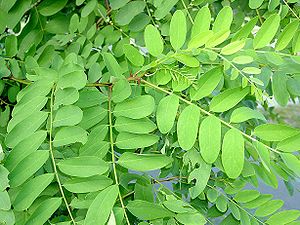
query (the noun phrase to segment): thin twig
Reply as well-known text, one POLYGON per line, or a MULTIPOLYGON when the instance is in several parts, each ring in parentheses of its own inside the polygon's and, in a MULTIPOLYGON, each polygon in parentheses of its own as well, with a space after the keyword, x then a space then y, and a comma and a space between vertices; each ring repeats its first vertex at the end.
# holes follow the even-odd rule
POLYGON ((52 141, 53 123, 53 111, 54 93, 55 87, 53 87, 51 92, 50 107, 50 118, 49 137, 49 147, 52 164, 55 175, 59 188, 60 192, 64 202, 69 215, 71 219, 73 225, 76 225, 76 223, 74 219, 70 208, 64 193, 60 179, 58 173, 55 161, 55 159, 53 151, 52 141))
POLYGON ((119 186, 120 185, 118 179, 116 165, 115 158, 114 145, 113 132, 112 127, 113 129, 112 116, 111 97, 112 88, 110 87, 109 86, 108 104, 109 128, 110 140, 110 144, 112 159, 112 164, 115 181, 115 182, 118 187, 118 194, 122 209, 123 209, 125 218, 127 224, 130 225, 130 224, 126 211, 125 205, 124 205, 122 196, 120 191, 119 186))

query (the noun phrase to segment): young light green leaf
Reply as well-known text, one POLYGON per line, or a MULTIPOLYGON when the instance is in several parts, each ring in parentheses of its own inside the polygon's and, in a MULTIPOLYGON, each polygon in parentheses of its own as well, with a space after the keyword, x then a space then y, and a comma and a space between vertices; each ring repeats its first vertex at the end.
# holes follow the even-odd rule
POLYGON ((278 42, 277 40, 275 48, 277 51, 280 51, 284 49, 291 41, 295 34, 299 26, 299 21, 295 20, 287 25, 279 36, 278 38, 278 42))
POLYGON ((165 155, 159 154, 137 154, 129 152, 127 152, 122 154, 117 163, 123 167, 124 167, 131 170, 138 171, 148 171, 160 169, 172 163, 173 159, 165 155))
POLYGON ((273 74, 272 81, 272 88, 275 99, 279 105, 284 106, 286 106, 288 102, 290 95, 289 97, 289 93, 287 89, 287 75, 283 72, 276 72, 273 74))
POLYGON ((196 36, 197 36, 202 33, 208 31, 210 27, 211 18, 211 14, 208 6, 204 6, 199 10, 198 11, 195 18, 191 33, 191 39, 192 39, 196 36))
POLYGON ((58 209, 62 202, 62 199, 60 198, 50 198, 43 201, 39 204, 35 210, 31 215, 26 223, 26 225, 30 225, 43 224, 51 217, 54 212, 58 209))
POLYGON ((162 206, 158 204, 145 201, 141 200, 135 200, 129 202, 126 207, 132 214, 142 220, 152 220, 161 218, 170 217, 174 216, 174 213, 173 213, 162 206))
POLYGON ((250 35, 258 20, 258 17, 255 17, 253 18, 248 22, 236 33, 232 39, 232 41, 235 41, 245 39, 250 35))
POLYGON ((143 96, 138 96, 124 101, 116 105, 114 109, 114 115, 117 117, 122 116, 134 119, 139 119, 148 116, 153 112, 155 105, 154 98, 150 95, 141 95, 143 96))
POLYGON ((245 44, 245 41, 244 40, 240 40, 238 41, 232 42, 224 47, 222 49, 220 53, 224 55, 231 55, 237 52, 243 48, 245 44))
POLYGON ((266 120, 263 114, 260 112, 256 110, 246 107, 242 107, 235 109, 232 113, 230 118, 230 122, 233 123, 239 123, 244 122, 250 119, 258 119, 263 121, 267 121, 266 120))
POLYGON ((232 108, 236 105, 241 101, 242 101, 245 96, 250 92, 250 88, 248 87, 241 89, 238 87, 239 88, 234 88, 225 90, 225 91, 218 95, 214 97, 213 98, 210 104, 210 110, 214 112, 223 112, 228 110, 232 108))
POLYGON ((175 59, 189 67, 199 67, 200 63, 197 59, 197 58, 194 57, 186 54, 176 54, 174 57, 175 59))
POLYGON ((218 119, 214 116, 207 116, 201 123, 199 130, 199 140, 200 152, 204 160, 208 163, 214 163, 217 158, 219 154, 221 146, 221 124, 219 119, 218 119))
POLYGON ((190 96, 192 100, 200 100, 200 99, 209 95, 210 95, 217 86, 219 83, 223 75, 223 72, 221 67, 216 67, 212 69, 203 74, 199 79, 196 85, 195 89, 191 89, 190 92, 190 96))
POLYGON ((177 132, 178 140, 180 147, 184 149, 184 150, 188 150, 192 148, 196 140, 198 131, 199 122, 200 116, 200 112, 198 108, 194 105, 189 105, 182 111, 178 119, 177 128, 177 132))
POLYGON ((299 151, 300 149, 300 134, 298 134, 293 136, 292 136, 285 139, 279 142, 277 146, 278 149, 285 152, 292 152, 299 151))
POLYGON ((9 175, 10 182, 10 186, 12 187, 16 187, 22 184, 30 177, 39 169, 40 169, 49 157, 49 152, 45 150, 40 150, 32 153, 21 161, 9 175))
POLYGON ((120 132, 126 132, 140 134, 146 134, 151 132, 155 130, 156 128, 156 124, 149 119, 150 118, 134 119, 123 117, 118 117, 115 122, 114 126, 117 131, 120 132))
POLYGON ((173 14, 170 25, 170 30, 169 32, 170 36, 170 40, 171 44, 174 49, 174 50, 178 50, 184 45, 186 38, 187 30, 186 19, 185 15, 182 10, 178 10, 173 14))
POLYGON ((84 223, 86 225, 93 225, 97 224, 98 225, 105 225, 109 217, 111 211, 116 201, 118 194, 118 187, 116 184, 105 189, 99 193, 92 203, 88 209, 84 223))
POLYGON ((118 134, 116 141, 116 146, 121 149, 131 149, 142 148, 150 146, 156 143, 159 139, 159 137, 153 134, 135 134, 124 132, 122 132, 118 134))
POLYGON ((204 216, 198 212, 194 212, 190 213, 180 213, 175 216, 176 220, 178 221, 182 224, 197 225, 205 225, 207 221, 206 220, 204 216))
POLYGON ((97 157, 93 156, 82 156, 78 157, 75 157, 63 160, 58 163, 57 164, 58 168, 64 173, 71 176, 80 177, 88 177, 96 175, 100 175, 108 171, 109 167, 107 163, 103 160, 97 157))
POLYGON ((273 214, 266 222, 267 224, 272 225, 287 224, 299 218, 300 214, 300 211, 298 210, 286 210, 273 214))
POLYGON ((272 200, 263 204, 259 207, 257 209, 254 215, 260 217, 265 217, 270 215, 274 213, 281 208, 284 204, 285 203, 281 200, 272 200))
POLYGON ((249 7, 252 9, 256 9, 260 7, 262 5, 263 1, 264 0, 249 0, 249 7))
POLYGON ((256 75, 261 73, 261 70, 259 68, 253 67, 245 67, 241 70, 245 73, 248 74, 256 75))
POLYGON ((221 9, 216 18, 212 29, 213 32, 216 33, 221 31, 230 30, 230 28, 233 18, 233 13, 232 9, 228 6, 225 6, 225 7, 221 9))
POLYGON ((208 48, 212 48, 222 43, 229 37, 230 33, 230 31, 228 30, 222 30, 220 31, 219 31, 213 34, 211 38, 210 36, 210 39, 206 42, 205 47, 208 48))
POLYGON ((53 127, 68 126, 72 126, 76 125, 82 120, 83 114, 82 110, 78 107, 73 105, 68 105, 70 106, 65 106, 60 108, 57 112, 54 118, 53 125, 53 127))
POLYGON ((274 15, 269 16, 262 25, 260 29, 255 36, 253 41, 253 45, 254 49, 257 49, 262 48, 269 44, 275 35, 277 31, 280 24, 280 17, 278 14, 274 14, 274 15))
POLYGON ((234 200, 240 203, 246 203, 252 201, 260 196, 260 195, 259 191, 255 190, 243 190, 239 192, 235 195, 234 200))
POLYGON ((235 179, 236 178, 241 174, 243 168, 244 162, 244 141, 243 137, 239 131, 235 129, 230 129, 232 130, 227 131, 225 135, 223 140, 222 151, 222 162, 225 172, 229 178, 235 179))
POLYGON ((250 56, 238 56, 234 58, 233 58, 232 62, 238 64, 247 64, 253 62, 254 59, 250 56))
POLYGON ((205 31, 196 35, 192 38, 191 39, 188 44, 188 49, 192 49, 195 48, 195 49, 200 47, 207 43, 209 39, 213 36, 213 32, 210 30, 206 31, 205 31))
POLYGON ((95 176, 80 178, 73 178, 63 183, 64 188, 71 192, 76 193, 86 193, 99 191, 104 189, 111 185, 112 185, 113 181, 109 178, 103 175, 95 175, 95 176))
POLYGON ((53 146, 56 147, 72 144, 78 142, 82 143, 82 144, 86 143, 87 139, 87 132, 83 129, 80 127, 74 126, 72 127, 62 127, 56 134, 53 141, 53 146))
POLYGON ((262 124, 264 125, 257 126, 254 130, 254 134, 258 137, 266 141, 281 141, 288 138, 298 134, 300 133, 300 130, 285 125, 277 124, 262 124))
POLYGON ((126 57, 133 65, 138 66, 142 66, 144 63, 144 58, 140 52, 135 48, 131 45, 129 44, 125 44, 123 47, 124 53, 126 57))
POLYGON ((163 43, 163 41, 159 32, 157 28, 150 24, 145 28, 144 38, 145 44, 148 51, 152 56, 156 57, 162 54, 164 48, 163 43))
POLYGON ((162 134, 166 134, 167 133, 172 129, 177 113, 179 105, 179 100, 177 96, 173 95, 169 95, 161 99, 157 107, 156 116, 156 117, 158 128, 162 134))
POLYGON ((26 210, 31 206, 34 201, 42 192, 52 181, 54 178, 54 174, 53 174, 47 173, 49 174, 44 174, 36 177, 32 179, 28 182, 23 185, 20 191, 17 195, 14 201, 13 205, 15 210, 19 211, 26 210))

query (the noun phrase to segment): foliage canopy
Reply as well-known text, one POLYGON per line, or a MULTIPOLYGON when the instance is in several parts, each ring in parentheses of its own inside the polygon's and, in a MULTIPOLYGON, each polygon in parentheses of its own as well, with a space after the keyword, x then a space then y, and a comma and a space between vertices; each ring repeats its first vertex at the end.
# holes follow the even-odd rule
POLYGON ((293 193, 293 183, 300 175, 300 130, 284 124, 272 111, 273 102, 282 106, 297 101, 300 94, 300 36, 299 21, 300 3, 295 0, 129 0, 0 0, 0 91, 1 97, 0 134, 0 223, 11 225, 74 224, 95 225, 110 224, 198 225, 211 224, 232 225, 239 224, 298 225, 300 211, 291 209, 283 210, 284 201, 256 190, 261 182, 276 189, 280 180, 284 181, 289 191, 293 193))

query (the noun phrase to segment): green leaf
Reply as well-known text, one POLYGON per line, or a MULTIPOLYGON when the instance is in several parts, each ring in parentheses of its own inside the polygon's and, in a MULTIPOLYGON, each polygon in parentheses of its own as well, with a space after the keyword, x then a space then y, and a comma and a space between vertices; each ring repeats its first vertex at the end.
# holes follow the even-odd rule
POLYGON ((227 131, 225 135, 223 140, 222 151, 222 162, 225 172, 229 178, 235 179, 236 178, 241 174, 243 168, 244 162, 244 141, 243 137, 239 131, 235 129, 229 129, 231 130, 227 131))
POLYGON ((118 135, 115 143, 118 148, 123 149, 131 149, 142 148, 150 146, 158 142, 159 138, 159 137, 153 134, 135 134, 124 132, 122 132, 118 134, 118 135))
POLYGON ((111 185, 112 185, 113 181, 109 178, 108 178, 103 175, 95 175, 95 176, 80 178, 73 178, 63 183, 64 188, 73 193, 86 193, 99 191, 104 189, 111 185))
POLYGON ((300 217, 300 211, 296 210, 285 210, 287 211, 283 211, 273 214, 266 222, 267 224, 272 225, 281 225, 288 224, 288 223, 293 221, 300 217))
POLYGON ((198 48, 202 46, 208 42, 213 35, 213 32, 210 30, 208 30, 196 35, 192 38, 191 39, 188 44, 188 49, 198 48))
POLYGON ((230 122, 233 123, 239 123, 244 122, 250 119, 258 119, 263 121, 267 121, 266 120, 263 114, 260 112, 247 107, 242 107, 235 109, 232 113, 230 118, 230 122))
POLYGON ((54 118, 53 123, 53 127, 68 126, 72 126, 76 125, 82 120, 83 114, 82 110, 78 107, 73 105, 68 105, 70 106, 65 106, 60 108, 57 112, 54 118))
POLYGON ((61 198, 49 198, 40 203, 33 213, 31 215, 26 223, 26 225, 30 225, 43 224, 46 222, 59 207, 62 203, 62 202, 61 198))
POLYGON ((10 182, 10 186, 12 187, 16 187, 22 184, 36 172, 40 169, 47 160, 49 157, 49 151, 44 150, 41 150, 34 152, 29 155, 21 161, 9 175, 10 182))
POLYGON ((232 39, 232 41, 236 41, 238 40, 245 39, 250 35, 258 20, 258 17, 255 17, 253 18, 248 22, 236 33, 232 39))
POLYGON ((8 147, 13 148, 23 140, 30 136, 31 135, 40 127, 42 123, 44 123, 48 116, 48 112, 41 112, 37 111, 39 112, 35 112, 29 117, 28 117, 16 125, 9 133, 6 137, 5 142, 8 147))
POLYGON ((194 57, 189 55, 183 54, 176 54, 174 57, 175 59, 189 67, 199 67, 200 63, 197 59, 197 58, 194 57))
POLYGON ((48 0, 44 1, 40 4, 39 4, 37 8, 40 14, 46 17, 51 16, 57 13, 62 10, 65 6, 67 4, 68 0, 63 0, 59 1, 53 0, 48 0))
POLYGON ((160 169, 172 163, 173 159, 167 156, 160 154, 137 154, 129 152, 126 152, 122 154, 117 163, 123 167, 124 167, 131 170, 138 171, 148 171, 160 169))
POLYGON ((199 140, 200 151, 201 155, 206 162, 209 163, 214 163, 216 160, 219 154, 221 147, 221 124, 220 120, 216 117, 212 115, 207 117, 201 122, 201 124, 199 130, 199 136, 198 140, 199 140))
POLYGON ((287 25, 279 36, 278 38, 278 42, 277 40, 275 48, 277 51, 280 51, 287 47, 287 46, 291 41, 295 34, 299 26, 299 21, 295 20, 287 25))
POLYGON ((275 99, 278 104, 282 106, 286 106, 288 102, 290 95, 289 97, 289 93, 287 89, 287 76, 285 73, 281 72, 276 72, 273 74, 272 81, 272 88, 275 99))
POLYGON ((271 42, 275 35, 279 27, 280 23, 280 17, 278 14, 274 14, 274 15, 269 16, 264 22, 259 30, 255 36, 253 41, 253 45, 254 49, 257 49, 262 48, 269 44, 271 42))
POLYGON ((245 44, 245 41, 244 40, 240 40, 238 41, 232 42, 224 47, 222 49, 220 53, 224 55, 231 55, 237 52, 243 48, 245 44))
POLYGON ((162 0, 158 6, 157 4, 157 9, 155 10, 154 15, 156 18, 156 19, 160 20, 166 16, 171 10, 174 6, 179 0, 162 0))
POLYGON ((261 70, 259 68, 253 67, 245 67, 241 70, 245 73, 248 74, 256 75, 261 73, 261 70))
POLYGON ((142 66, 144 63, 144 58, 142 54, 135 48, 131 45, 129 44, 125 44, 123 47, 124 53, 126 57, 133 65, 138 66, 142 66))
POLYGON ((114 103, 118 103, 123 101, 128 98, 131 94, 131 87, 127 79, 120 79, 114 84, 112 90, 112 94, 111 98, 114 103))
POLYGON ((61 105, 69 105, 75 103, 79 98, 79 92, 74 88, 66 88, 64 89, 59 89, 57 90, 55 95, 54 104, 53 108, 56 109, 61 105))
POLYGON ((203 32, 207 32, 209 30, 211 21, 211 14, 208 6, 204 6, 199 10, 198 11, 194 20, 194 22, 191 33, 191 39, 192 39, 200 34, 203 34, 203 32))
POLYGON ((158 204, 145 201, 141 200, 135 200, 129 202, 126 207, 132 214, 142 220, 152 220, 162 218, 175 216, 173 215, 175 214, 166 209, 162 206, 158 204))
POLYGON ((122 78, 123 71, 122 69, 114 57, 111 53, 102 53, 103 59, 106 66, 111 76, 113 76, 117 77, 122 78))
POLYGON ((252 9, 256 9, 260 7, 264 1, 262 0, 249 0, 249 7, 252 9))
POLYGON ((210 36, 210 39, 206 42, 205 47, 208 48, 212 48, 218 45, 223 43, 229 36, 230 35, 230 31, 228 30, 223 30, 219 31, 213 34, 211 38, 210 36))
POLYGON ((134 119, 138 119, 143 118, 150 115, 154 110, 155 104, 153 97, 149 95, 141 95, 143 96, 139 96, 129 99, 117 104, 114 109, 114 115, 117 117, 122 116, 134 119))
POLYGON ((145 45, 148 51, 152 56, 156 57, 162 54, 164 47, 162 38, 157 28, 150 24, 145 28, 144 38, 145 44, 145 45))
POLYGON ((273 198, 273 195, 269 194, 265 194, 261 195, 255 199, 249 202, 243 204, 246 208, 250 209, 254 209, 257 208, 263 204, 269 201, 273 198))
POLYGON ((259 191, 255 190, 243 190, 239 192, 235 195, 234 200, 240 203, 246 203, 254 200, 260 196, 260 195, 259 191))
POLYGON ((199 122, 200 116, 200 112, 198 108, 194 105, 189 105, 182 111, 178 119, 177 128, 177 132, 178 140, 180 147, 184 149, 184 150, 188 150, 192 148, 193 147, 197 137, 199 122))
POLYGON ((47 133, 46 131, 39 130, 28 137, 22 141, 17 145, 16 145, 7 157, 5 162, 5 166, 8 170, 12 171, 21 161, 29 155, 37 150, 44 141, 46 139, 47 133))
POLYGON ((119 191, 117 185, 113 185, 105 189, 99 193, 92 203, 88 209, 84 223, 86 225, 93 225, 97 224, 98 225, 102 225, 106 224, 107 221, 118 196, 119 191))
POLYGON ((12 57, 16 55, 18 50, 17 46, 18 42, 18 40, 16 36, 14 35, 10 35, 6 37, 5 42, 5 46, 6 56, 8 57, 12 57))
POLYGON ((170 32, 169 30, 170 40, 171 44, 174 49, 175 50, 179 50, 184 44, 186 39, 187 29, 186 19, 185 15, 182 10, 177 10, 173 15, 170 24, 170 32))
POLYGON ((285 163, 287 167, 291 170, 299 177, 300 177, 300 161, 295 155, 288 153, 283 153, 282 152, 281 157, 285 163))
POLYGON ((0 191, 4 191, 8 186, 9 188, 9 178, 8 180, 9 171, 2 165, 0 165, 0 191))
POLYGON ((192 212, 194 213, 180 213, 175 216, 176 220, 183 224, 194 225, 204 225, 206 224, 206 220, 204 216, 201 214, 197 212, 192 212))
POLYGON ((80 123, 79 122, 79 126, 86 130, 87 130, 98 124, 100 122, 107 116, 107 109, 105 109, 100 106, 93 106, 95 107, 90 107, 83 110, 83 117, 80 123))
POLYGON ((241 101, 242 101, 245 96, 249 94, 250 88, 248 87, 241 89, 238 87, 239 88, 234 88, 225 90, 225 91, 218 95, 214 97, 213 98, 210 104, 210 110, 214 112, 223 112, 228 110, 232 108, 236 105, 241 101))
POLYGON ((254 215, 260 217, 264 217, 268 216, 272 214, 282 207, 284 204, 285 203, 281 200, 272 200, 262 204, 259 208, 258 206, 257 210, 256 210, 254 215))
POLYGON ((42 192, 52 181, 54 178, 54 174, 51 174, 47 173, 49 174, 44 174, 36 177, 32 179, 28 182, 23 185, 20 191, 16 197, 13 204, 15 210, 20 211, 26 210, 31 206, 34 201, 42 192))
POLYGON ((129 0, 110 0, 110 2, 109 2, 112 9, 115 10, 120 8, 126 5, 127 2, 129 2, 129 0))
POLYGON ((195 89, 191 89, 190 92, 190 96, 192 100, 199 100, 211 94, 215 88, 216 88, 220 81, 223 75, 222 68, 220 67, 216 67, 212 69, 203 74, 199 79, 195 87, 195 89))
POLYGON ((233 58, 232 62, 238 64, 247 64, 253 62, 254 59, 250 56, 238 56, 234 58, 233 58))
POLYGON ((123 26, 129 24, 132 20, 132 19, 143 11, 146 5, 147 4, 143 1, 132 1, 128 3, 117 12, 115 19, 118 25, 123 26))
POLYGON ((233 18, 233 13, 232 9, 228 6, 226 6, 222 9, 221 9, 216 18, 212 29, 213 32, 216 33, 221 31, 230 30, 230 28, 233 18))
POLYGON ((198 158, 197 163, 199 167, 194 169, 189 175, 188 177, 188 181, 189 183, 194 180, 196 180, 195 185, 195 186, 190 187, 189 190, 192 200, 193 199, 197 198, 204 190, 207 185, 211 172, 211 164, 207 164, 206 161, 205 163, 201 157, 198 158))
POLYGON ((262 124, 264 125, 257 126, 254 130, 254 134, 258 137, 266 141, 281 141, 285 139, 293 136, 297 134, 299 134, 300 131, 299 130, 285 125, 277 124, 262 124))
POLYGON ((88 177, 96 175, 99 175, 103 174, 107 172, 109 168, 108 164, 103 160, 97 157, 93 156, 81 156, 79 157, 75 157, 67 159, 60 161, 57 165, 61 172, 62 172, 68 175, 78 177, 88 177))
POLYGON ((90 15, 93 10, 94 10, 97 4, 97 1, 95 0, 90 0, 83 8, 81 12, 81 17, 86 17, 90 15))
POLYGON ((81 89, 85 86, 87 82, 87 78, 86 75, 82 69, 82 68, 77 65, 67 64, 69 65, 64 66, 62 70, 60 71, 59 76, 60 76, 59 80, 57 84, 57 88, 63 88, 61 89, 73 87, 77 89, 77 90, 81 89))
POLYGON ((259 156, 264 167, 270 172, 271 163, 270 160, 270 151, 260 142, 257 141, 253 143, 253 145, 259 156))
POLYGON ((11 209, 11 205, 10 198, 7 191, 1 191, 0 194, 0 211, 3 210, 9 210, 11 209))
POLYGON ((156 119, 158 128, 161 133, 164 134, 168 133, 172 128, 176 117, 179 105, 179 100, 177 96, 173 95, 169 95, 161 99, 157 107, 156 114, 156 119))
POLYGON ((80 127, 75 126, 71 127, 63 127, 57 132, 53 141, 53 146, 56 147, 67 145, 74 143, 79 142, 83 144, 87 141, 87 132, 83 129, 80 127))
POLYGON ((154 122, 147 118, 137 119, 132 119, 124 117, 118 117, 115 122, 115 126, 114 124, 115 129, 119 132, 126 132, 138 134, 146 134, 152 132, 156 129, 156 126, 154 122))
POLYGON ((287 138, 283 140, 278 143, 277 148, 278 149, 285 152, 293 152, 298 151, 300 150, 299 145, 300 147, 300 134, 298 134, 287 138))

